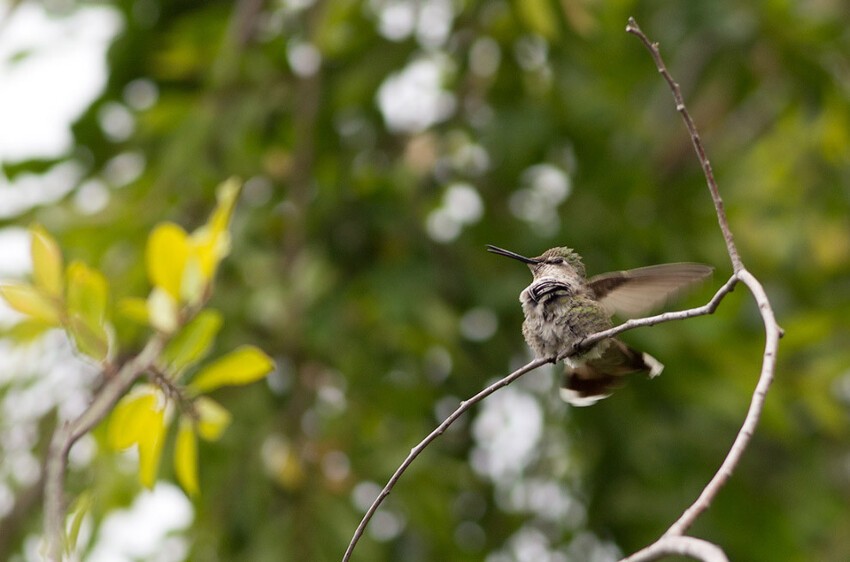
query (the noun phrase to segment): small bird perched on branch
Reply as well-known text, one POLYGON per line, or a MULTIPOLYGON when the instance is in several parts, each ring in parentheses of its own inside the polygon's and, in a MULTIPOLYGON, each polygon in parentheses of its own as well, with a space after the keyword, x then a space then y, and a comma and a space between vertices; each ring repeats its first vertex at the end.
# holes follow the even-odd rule
POLYGON ((572 357, 567 356, 573 345, 590 335, 612 327, 611 317, 615 312, 628 317, 640 316, 708 277, 713 271, 712 267, 696 263, 672 263, 603 274, 587 279, 584 265, 579 255, 568 247, 551 248, 538 257, 529 258, 492 245, 487 245, 488 251, 526 263, 533 274, 533 282, 522 291, 519 298, 524 312, 523 336, 537 357, 563 359, 567 366, 562 382, 561 397, 574 406, 587 406, 609 396, 613 390, 620 386, 625 375, 641 372, 655 378, 665 367, 649 354, 635 350, 616 338, 605 339, 572 357))

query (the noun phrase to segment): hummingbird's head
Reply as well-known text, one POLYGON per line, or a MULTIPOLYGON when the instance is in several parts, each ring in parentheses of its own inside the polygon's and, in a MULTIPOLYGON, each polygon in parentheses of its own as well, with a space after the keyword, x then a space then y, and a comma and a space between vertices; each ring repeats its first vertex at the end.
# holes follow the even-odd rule
POLYGON ((490 252, 512 258, 527 264, 535 278, 548 277, 562 278, 569 277, 577 277, 584 278, 586 274, 584 265, 579 255, 568 247, 559 247, 551 248, 536 258, 529 258, 488 244, 487 248, 490 252))
POLYGON ((585 267, 581 258, 577 253, 570 248, 566 247, 555 247, 548 250, 541 255, 533 259, 538 262, 535 269, 531 264, 529 265, 535 277, 542 277, 549 276, 553 277, 574 276, 585 278, 586 274, 585 267))

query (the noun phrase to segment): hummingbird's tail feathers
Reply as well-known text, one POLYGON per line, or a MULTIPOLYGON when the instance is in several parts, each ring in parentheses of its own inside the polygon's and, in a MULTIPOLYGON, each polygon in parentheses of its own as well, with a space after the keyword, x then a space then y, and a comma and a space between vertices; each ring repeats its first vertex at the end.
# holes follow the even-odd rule
POLYGON ((659 375, 665 366, 647 353, 637 351, 615 338, 602 343, 606 347, 596 356, 583 361, 574 362, 572 366, 567 368, 564 374, 560 391, 562 399, 574 406, 589 406, 607 397, 615 390, 624 384, 624 376, 641 372, 652 378, 659 375))
POLYGON ((643 351, 642 355, 642 359, 645 365, 649 366, 649 370, 647 374, 649 378, 653 378, 661 374, 664 369, 664 365, 659 361, 649 354, 643 351))
POLYGON ((585 367, 577 369, 567 369, 564 374, 559 394, 561 399, 573 406, 580 407, 590 406, 603 399, 609 397, 614 390, 622 385, 621 377, 605 376, 601 378, 583 378, 577 373, 585 367))

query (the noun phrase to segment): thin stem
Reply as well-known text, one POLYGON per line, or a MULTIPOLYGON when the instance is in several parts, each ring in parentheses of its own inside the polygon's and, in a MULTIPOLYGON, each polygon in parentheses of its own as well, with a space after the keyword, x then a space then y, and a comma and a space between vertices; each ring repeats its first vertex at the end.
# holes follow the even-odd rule
MULTIPOLYGON (((394 473, 365 514, 355 532, 342 559, 345 562, 349 560, 366 527, 381 504, 393 489, 396 483, 409 466, 421 452, 463 414, 476 404, 497 390, 510 384, 525 374, 547 363, 556 362, 562 358, 540 358, 531 362, 489 386, 464 402, 433 431, 414 448, 394 473)), ((690 309, 662 314, 646 318, 630 320, 613 328, 590 335, 575 345, 566 355, 571 357, 598 342, 634 328, 654 325, 671 321, 712 314, 724 297, 734 289, 737 279, 733 275, 715 294, 709 302, 702 306, 690 309)))
POLYGON ((47 544, 48 559, 54 562, 58 562, 62 559, 65 513, 64 484, 68 454, 73 444, 101 421, 129 388, 155 361, 163 349, 164 341, 163 336, 157 335, 150 339, 141 352, 128 362, 103 386, 87 409, 73 421, 60 422, 53 435, 46 460, 44 521, 47 544))
POLYGON ((652 326, 662 323, 713 314, 724 297, 734 290, 739 278, 734 273, 705 305, 685 310, 669 312, 643 318, 629 320, 612 328, 593 334, 574 344, 571 350, 564 356, 572 356, 590 347, 599 341, 613 337, 621 333, 635 328, 652 326))
POLYGON ((669 86, 676 105, 676 109, 681 115, 687 129, 704 174, 715 208, 720 228, 726 244, 728 254, 735 272, 739 271, 743 266, 727 219, 723 202, 708 158, 694 121, 686 107, 679 85, 672 77, 668 71, 659 51, 658 44, 650 41, 633 18, 629 18, 626 31, 638 37, 650 52, 657 69, 669 86))
POLYGON ((728 481, 739 462, 755 430, 762 412, 766 395, 774 377, 777 350, 782 331, 777 323, 767 296, 760 282, 745 269, 741 269, 738 274, 739 279, 749 288, 757 303, 765 326, 766 338, 761 373, 746 417, 727 456, 714 476, 704 489, 698 498, 666 532, 664 536, 682 535, 708 507, 721 488, 728 481))
MULTIPOLYGON (((767 295, 762 285, 744 266, 737 250, 715 179, 696 126, 685 105, 679 87, 667 70, 656 43, 651 42, 642 31, 633 18, 629 18, 626 31, 637 36, 649 51, 659 72, 665 79, 674 97, 677 111, 681 114, 702 168, 714 203, 718 221, 734 271, 733 277, 726 285, 739 281, 746 285, 756 301, 765 327, 766 338, 760 375, 745 419, 734 441, 721 466, 696 500, 668 530, 655 542, 622 562, 640 562, 656 559, 666 553, 663 549, 664 545, 675 539, 697 540, 683 535, 699 516, 705 511, 728 480, 739 463, 750 441, 760 418, 768 390, 774 378, 778 342, 784 333, 777 322, 767 295)), ((725 556, 715 560, 726 560, 725 556)))
POLYGON ((461 402, 457 409, 450 415, 433 431, 415 447, 411 450, 406 459, 402 462, 368 510, 358 526, 345 552, 342 561, 347 562, 350 558, 367 525, 382 502, 389 494, 401 476, 415 459, 432 441, 445 432, 452 423, 473 406, 497 390, 506 386, 527 373, 547 363, 551 363, 552 359, 542 358, 533 360, 504 378, 489 386, 468 400, 461 402))

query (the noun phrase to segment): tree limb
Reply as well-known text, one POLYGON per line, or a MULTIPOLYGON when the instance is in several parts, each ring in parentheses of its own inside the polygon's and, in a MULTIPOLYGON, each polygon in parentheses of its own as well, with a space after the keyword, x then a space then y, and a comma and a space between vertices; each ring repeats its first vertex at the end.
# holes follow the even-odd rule
POLYGON ((634 18, 630 17, 626 28, 627 32, 637 36, 650 52, 657 69, 667 83, 674 98, 676 109, 680 114, 690 135, 691 141, 701 166, 714 204, 719 225, 726 244, 728 254, 735 272, 739 271, 743 267, 725 212, 725 208, 716 183, 711 166, 694 121, 686 108, 680 88, 668 71, 659 51, 658 44, 651 42, 639 27, 634 18))
POLYGON ((728 558, 718 546, 703 540, 682 535, 707 507, 732 474, 748 444, 760 417, 767 391, 773 379, 778 341, 782 334, 765 291, 756 278, 744 268, 732 235, 719 191, 697 129, 684 103, 679 87, 667 70, 656 44, 651 42, 640 29, 634 19, 630 18, 626 30, 639 38, 649 50, 658 70, 666 80, 673 94, 677 109, 685 122, 711 194, 720 227, 733 268, 733 274, 706 304, 700 307, 631 320, 610 329, 593 334, 574 344, 570 350, 562 356, 534 360, 465 401, 434 430, 414 448, 394 473, 361 520, 341 561, 348 561, 371 518, 405 471, 420 453, 458 418, 473 406, 494 392, 540 366, 577 354, 598 342, 634 328, 711 314, 717 309, 721 300, 740 282, 746 285, 756 300, 765 325, 766 341, 761 375, 745 420, 723 464, 698 498, 660 539, 621 562, 644 562, 675 554, 683 555, 708 562, 728 562, 728 558))
POLYGON ((68 454, 73 444, 98 424, 132 385, 154 362, 159 357, 164 345, 164 338, 160 335, 154 335, 139 354, 125 363, 117 373, 102 387, 86 410, 72 421, 60 422, 53 435, 46 460, 45 475, 44 525, 48 559, 53 562, 61 562, 64 545, 65 508, 64 485, 68 454))
MULTIPOLYGON (((682 536, 701 514, 706 511, 719 491, 732 475, 749 443, 760 418, 767 392, 774 378, 778 345, 783 332, 777 322, 768 297, 762 285, 744 266, 736 247, 716 181, 696 126, 686 107, 679 87, 668 71, 659 51, 658 44, 650 41, 633 18, 629 18, 626 31, 638 37, 649 51, 657 69, 667 82, 676 103, 676 109, 681 115, 689 134, 713 200, 718 221, 734 271, 733 277, 727 284, 739 281, 746 285, 757 303, 765 328, 766 338, 761 371, 746 417, 723 463, 697 499, 664 534, 659 540, 622 561, 635 562, 655 559, 667 553, 662 547, 673 539, 685 539, 692 543, 698 539, 682 536)), ((727 560, 724 556, 715 560, 727 560)))
POLYGON ((598 342, 634 328, 649 326, 671 321, 712 314, 725 296, 733 290, 738 278, 733 275, 715 294, 706 305, 680 311, 666 313, 639 319, 633 319, 610 329, 590 335, 574 345, 563 357, 542 358, 536 359, 484 389, 477 394, 465 401, 434 430, 414 448, 394 473, 361 520, 341 561, 348 562, 356 546, 371 518, 405 471, 420 453, 464 413, 476 404, 497 390, 510 384, 525 374, 547 363, 557 362, 565 357, 575 355, 598 342))
POLYGON ((766 294, 760 282, 743 267, 737 274, 738 278, 748 287, 756 300, 765 326, 766 338, 762 367, 758 383, 754 392, 748 412, 734 442, 721 466, 697 499, 667 531, 664 536, 682 535, 693 523, 699 515, 705 511, 724 484, 728 481, 739 462, 754 432, 760 418, 766 395, 774 376, 777 350, 782 331, 778 325, 766 294))
POLYGON ((435 439, 440 435, 458 418, 473 406, 497 390, 506 386, 523 375, 547 363, 553 362, 548 358, 540 358, 532 361, 491 385, 469 399, 460 403, 459 407, 450 415, 433 431, 415 447, 411 451, 389 480, 386 485, 367 511, 357 528, 342 559, 345 562, 349 560, 357 543, 365 530, 367 525, 382 502, 389 494, 401 476, 420 453, 435 439))

